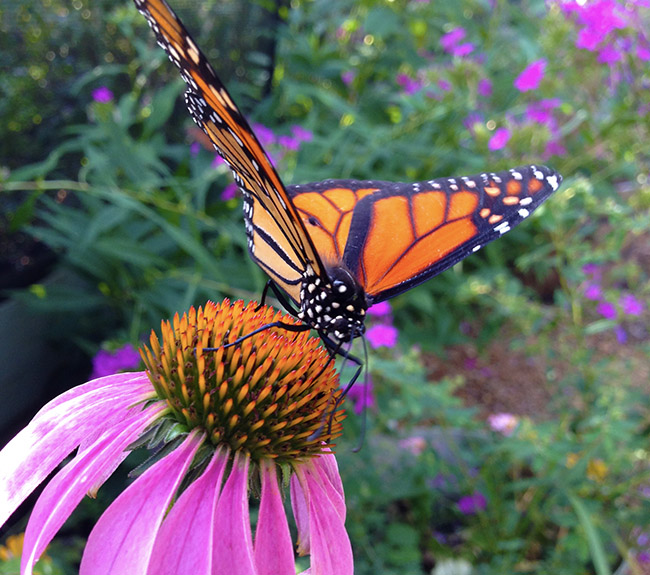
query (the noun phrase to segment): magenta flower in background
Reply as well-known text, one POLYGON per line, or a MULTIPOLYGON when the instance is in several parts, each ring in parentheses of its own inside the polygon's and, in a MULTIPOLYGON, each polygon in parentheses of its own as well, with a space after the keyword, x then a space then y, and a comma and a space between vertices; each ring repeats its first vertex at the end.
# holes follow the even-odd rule
POLYGON ((515 80, 514 83, 515 88, 521 92, 523 92, 537 89, 545 74, 547 63, 545 59, 539 59, 527 66, 519 75, 515 80))
POLYGON ((72 389, 50 402, 0 453, 0 526, 4 523, 29 494, 77 448, 75 456, 53 476, 38 499, 26 529, 20 574, 32 575, 35 562, 84 496, 94 494, 129 454, 129 448, 145 431, 150 442, 156 436, 159 442, 145 470, 117 498, 97 521, 88 539, 81 562, 80 575, 216 575, 226 572, 238 575, 295 575, 294 549, 286 517, 278 468, 290 475, 291 503, 297 526, 299 555, 310 555, 312 574, 351 575, 353 571, 352 551, 344 525, 346 510, 343 489, 335 457, 326 445, 341 432, 341 412, 331 413, 331 400, 341 393, 335 372, 317 337, 263 331, 228 351, 219 346, 232 334, 247 333, 273 320, 293 321, 269 308, 226 302, 219 305, 210 303, 162 325, 162 340, 152 333, 150 347, 141 351, 148 371, 106 376, 72 389), (254 538, 248 509, 249 480, 262 488, 254 538), (204 354, 203 348, 216 345, 219 351, 204 354), (330 419, 332 429, 323 429, 322 421, 330 419), (193 481, 186 485, 191 468, 193 481))
POLYGON ((486 509, 487 505, 487 501, 484 495, 479 491, 475 491, 473 494, 461 497, 457 504, 457 506, 460 512, 465 515, 472 515, 480 512, 486 509))
POLYGON ((498 128, 494 133, 490 139, 488 143, 488 148, 492 151, 496 151, 504 148, 507 144, 510 139, 511 135, 510 131, 506 128, 498 128))
POLYGON ((600 44, 607 41, 607 36, 616 29, 624 28, 626 24, 624 9, 616 0, 597 0, 593 2, 565 2, 560 5, 563 11, 568 14, 575 14, 577 22, 580 27, 576 43, 576 47, 588 50, 595 51, 600 44))
POLYGON ((544 99, 536 102, 532 102, 527 105, 525 114, 527 120, 543 125, 552 125, 554 122, 553 111, 561 105, 561 100, 556 98, 552 99, 544 99))
POLYGON ((282 147, 287 150, 295 152, 299 150, 300 146, 300 142, 297 138, 290 136, 282 135, 277 138, 277 143, 282 147))
POLYGON ((543 159, 545 160, 553 156, 564 156, 567 154, 567 150, 565 146, 559 140, 551 139, 547 144, 544 151, 543 155, 543 159))
POLYGON ((514 432, 519 423, 519 419, 516 415, 509 413, 498 413, 489 415, 487 420, 489 425, 493 430, 502 434, 505 436, 511 436, 514 432))
POLYGON ((232 183, 227 184, 223 190, 220 197, 223 202, 228 201, 235 198, 238 190, 238 186, 234 182, 230 182, 232 183))
POLYGON ((585 298, 594 301, 600 300, 603 296, 601 286, 597 284, 589 284, 586 288, 584 292, 585 298))
POLYGON ((376 405, 376 401, 373 382, 369 375, 365 383, 357 382, 349 389, 346 397, 353 403, 355 414, 359 415, 367 408, 374 408, 376 405))
POLYGON ((355 72, 350 70, 348 71, 344 71, 341 75, 341 79, 345 85, 351 85, 354 80, 355 76, 355 72))
POLYGON ((275 135, 271 129, 261 124, 257 123, 253 124, 252 128, 263 147, 269 146, 275 143, 276 139, 275 135))
POLYGON ((491 81, 487 78, 482 78, 478 81, 477 90, 478 94, 483 97, 490 97, 493 92, 493 86, 491 81))
POLYGON ((640 44, 637 48, 636 55, 637 53, 637 58, 642 61, 650 61, 650 48, 644 46, 640 44))
POLYGON ((643 301, 639 300, 632 294, 625 294, 620 299, 619 303, 624 314, 634 316, 640 316, 643 312, 645 308, 643 301))
POLYGON ((102 377, 125 371, 131 371, 139 367, 141 363, 141 358, 139 353, 131 344, 127 344, 122 347, 114 351, 110 351, 102 349, 93 357, 93 367, 91 379, 102 377))
POLYGON ((618 343, 623 344, 627 343, 628 337, 628 335, 623 326, 619 325, 617 325, 613 327, 618 343))
POLYGON ((451 53, 452 49, 460 43, 466 36, 466 31, 461 27, 457 27, 446 33, 440 38, 440 44, 444 51, 451 53))
POLYGON ((463 57, 469 55, 474 51, 475 47, 471 42, 461 42, 466 36, 466 32, 463 28, 458 27, 443 35, 440 39, 440 44, 445 52, 457 57, 463 57))
POLYGON ((379 303, 375 304, 368 308, 367 313, 370 317, 378 318, 382 318, 388 316, 389 318, 392 314, 392 309, 390 304, 387 300, 379 303))
POLYGON ((298 141, 303 142, 309 142, 313 140, 313 133, 310 131, 298 125, 294 125, 291 129, 292 134, 298 141))
POLYGON ((216 154, 213 159, 211 163, 211 168, 216 168, 222 165, 226 165, 226 163, 224 159, 218 154, 216 154))
POLYGON ((602 271, 599 265, 592 263, 587 263, 582 268, 582 272, 586 275, 594 278, 595 279, 600 279, 602 275, 602 271))
POLYGON ((475 48, 474 44, 468 42, 468 43, 459 44, 459 45, 452 48, 452 55, 459 57, 464 57, 472 53, 475 48))
POLYGON ((102 86, 92 91, 92 97, 95 102, 102 103, 107 103, 112 101, 114 96, 112 92, 107 86, 102 86))
POLYGON ((418 80, 413 79, 405 74, 401 73, 396 76, 396 81, 398 85, 402 87, 404 93, 408 95, 412 95, 421 89, 422 85, 418 80))
POLYGON ((623 59, 623 55, 618 49, 615 45, 609 44, 602 47, 599 51, 598 58, 597 58, 599 62, 607 64, 613 64, 623 59))
POLYGON ((484 124, 484 120, 482 116, 477 112, 470 112, 463 121, 464 127, 469 131, 472 136, 476 136, 477 127, 478 129, 484 124))
POLYGON ((398 334, 398 329, 391 325, 379 324, 370 327, 366 332, 366 337, 372 348, 387 347, 392 348, 397 344, 398 334))
POLYGON ((617 315, 617 310, 614 304, 606 301, 603 301, 598 304, 596 308, 597 312, 605 318, 605 319, 612 320, 616 319, 617 315))
POLYGON ((645 550, 641 550, 643 551, 638 552, 636 556, 636 559, 639 563, 646 564, 650 563, 650 552, 645 550))

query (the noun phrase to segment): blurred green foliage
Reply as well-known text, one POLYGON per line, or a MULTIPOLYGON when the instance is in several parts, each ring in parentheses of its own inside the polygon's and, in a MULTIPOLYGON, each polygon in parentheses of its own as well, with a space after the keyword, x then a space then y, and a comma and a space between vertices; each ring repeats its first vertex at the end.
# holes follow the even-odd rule
MULTIPOLYGON (((376 0, 327 2, 296 0, 277 9, 283 25, 270 31, 264 5, 209 1, 178 11, 244 111, 278 135, 289 135, 294 124, 313 132, 313 139, 294 151, 275 144, 270 149, 287 184, 334 177, 403 180, 467 174, 544 161, 562 172, 566 183, 529 221, 446 273, 393 301, 402 349, 441 350, 470 336, 481 345, 499 339, 504 324, 523 336, 516 343, 526 352, 569 367, 559 382, 549 367, 548 380, 554 392, 550 421, 521 420, 515 434, 505 437, 493 432, 452 394, 462 381, 426 382, 419 351, 386 350, 372 353, 370 366, 379 408, 370 411, 366 443, 360 454, 350 454, 362 422, 350 416, 340 454, 358 573, 425 573, 444 557, 464 558, 479 573, 611 573, 621 556, 635 565, 630 543, 648 524, 648 390, 633 387, 616 354, 600 358, 591 345, 591 335, 618 328, 639 332, 634 345, 649 352, 647 330, 632 319, 599 317, 595 302, 585 298, 585 264, 597 264, 607 273, 608 302, 630 293, 647 303, 650 290, 644 258, 628 256, 648 239, 650 198, 650 99, 648 62, 625 47, 622 59, 605 64, 597 53, 576 47, 579 23, 555 3, 466 0, 454 3, 376 0), (528 63, 544 59, 547 67, 538 89, 521 93, 512 84, 528 63), (473 49, 464 57, 441 48, 441 37, 461 27, 473 49), (458 510, 459 498, 478 492, 486 498, 485 509, 469 515, 458 510), (498 127, 512 134, 505 148, 491 149, 490 140, 498 127), (534 106, 553 100, 544 121, 531 119, 534 106), (395 440, 414 438, 423 449, 409 450, 395 440)), ((266 278, 247 257, 240 202, 220 196, 230 180, 223 164, 215 166, 213 153, 203 148, 181 101, 182 83, 130 2, 68 3, 53 0, 2 6, 0 56, 12 73, 0 76, 1 193, 14 199, 8 221, 54 248, 71 279, 45 291, 35 288, 15 294, 44 311, 65 312, 67 337, 90 347, 109 337, 136 342, 164 317, 221 296, 258 298, 266 278), (92 91, 106 85, 115 97, 93 102, 92 91)), ((617 46, 633 45, 650 16, 640 7, 637 20, 616 32, 617 46)))

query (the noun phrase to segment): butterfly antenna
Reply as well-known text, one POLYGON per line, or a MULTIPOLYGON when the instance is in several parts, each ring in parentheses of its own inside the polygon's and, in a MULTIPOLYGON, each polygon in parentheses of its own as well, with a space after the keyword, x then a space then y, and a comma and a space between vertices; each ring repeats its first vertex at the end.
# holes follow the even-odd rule
POLYGON ((211 352, 212 351, 216 351, 221 348, 228 348, 241 343, 247 339, 257 334, 270 329, 275 328, 283 329, 290 332, 301 332, 310 330, 312 328, 306 324, 301 324, 297 325, 284 323, 280 321, 275 321, 264 325, 238 338, 234 341, 217 347, 209 347, 203 348, 203 351, 211 352))
POLYGON ((359 452, 363 446, 365 439, 367 428, 367 424, 368 418, 367 414, 370 396, 370 384, 368 354, 367 339, 360 333, 363 344, 364 356, 364 383, 363 398, 362 415, 360 437, 358 444, 352 450, 353 454, 359 452))

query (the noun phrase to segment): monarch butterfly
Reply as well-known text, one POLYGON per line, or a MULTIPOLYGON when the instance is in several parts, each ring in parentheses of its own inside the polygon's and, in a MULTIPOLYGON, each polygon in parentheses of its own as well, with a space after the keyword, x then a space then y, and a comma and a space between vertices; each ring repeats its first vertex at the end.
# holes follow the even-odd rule
POLYGON ((561 176, 548 167, 531 165, 500 172, 408 183, 377 181, 333 180, 285 187, 257 138, 212 67, 165 0, 133 0, 154 31, 157 40, 188 85, 184 98, 194 121, 204 131, 232 171, 244 198, 243 210, 250 256, 272 279, 270 285, 280 297, 283 289, 305 329, 314 328, 332 350, 364 333, 364 319, 367 307, 399 294, 444 271, 521 222, 559 187, 561 176))

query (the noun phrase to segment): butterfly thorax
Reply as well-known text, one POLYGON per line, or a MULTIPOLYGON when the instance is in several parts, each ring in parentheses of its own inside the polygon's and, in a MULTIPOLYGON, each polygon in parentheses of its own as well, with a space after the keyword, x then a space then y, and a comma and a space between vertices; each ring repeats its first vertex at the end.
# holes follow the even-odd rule
POLYGON ((329 338, 335 343, 347 342, 365 332, 364 320, 368 306, 363 288, 348 270, 338 265, 327 270, 328 279, 324 279, 316 275, 309 269, 303 280, 301 288, 301 308, 298 314, 298 318, 329 338))

